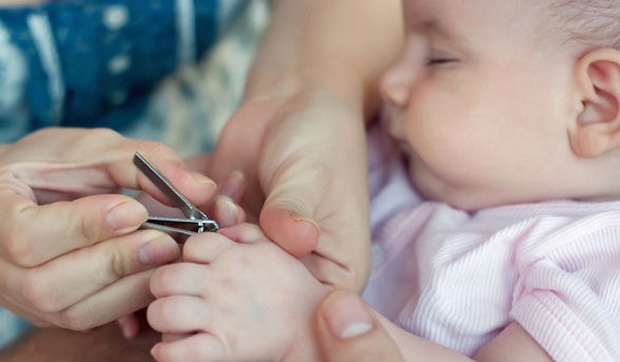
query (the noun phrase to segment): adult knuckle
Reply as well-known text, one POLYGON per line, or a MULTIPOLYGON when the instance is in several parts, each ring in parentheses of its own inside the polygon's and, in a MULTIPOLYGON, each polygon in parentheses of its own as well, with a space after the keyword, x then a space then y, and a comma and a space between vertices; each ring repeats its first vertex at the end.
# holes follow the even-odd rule
POLYGON ((80 224, 77 227, 81 235, 89 246, 99 241, 101 237, 100 228, 96 227, 97 224, 92 220, 84 213, 79 214, 81 215, 77 215, 73 219, 80 224))
POLYGON ((90 130, 89 130, 82 135, 81 140, 82 143, 91 144, 94 142, 97 144, 102 142, 102 140, 110 140, 119 139, 123 137, 117 132, 111 129, 107 128, 95 128, 90 130))
POLYGON ((22 295, 27 305, 43 313, 53 313, 62 308, 59 297, 60 295, 47 278, 43 278, 39 273, 29 272, 23 279, 22 284, 22 295))
POLYGON ((11 263, 25 268, 35 266, 45 260, 40 260, 39 249, 37 243, 27 231, 29 229, 24 227, 23 223, 17 220, 28 220, 28 215, 21 211, 13 210, 13 214, 17 215, 7 218, 15 222, 8 221, 2 225, 2 239, 0 242, 0 251, 11 263))
POLYGON ((24 235, 19 235, 12 232, 9 237, 5 238, 0 245, 3 254, 11 263, 21 267, 32 267, 36 265, 40 262, 36 257, 37 251, 36 245, 31 239, 24 235))
POLYGON ((110 248, 108 252, 107 265, 107 269, 110 280, 117 280, 125 276, 129 273, 130 269, 125 263, 125 259, 120 250, 114 248, 110 248))
POLYGON ((162 143, 150 141, 142 141, 141 148, 144 149, 146 154, 152 155, 156 155, 157 158, 163 155, 177 155, 172 148, 162 143))
POLYGON ((94 128, 92 129, 76 131, 68 142, 67 146, 55 151, 58 154, 56 155, 68 160, 82 159, 87 154, 86 150, 90 150, 101 145, 114 143, 114 139, 121 139, 122 137, 119 133, 113 130, 104 128, 94 128))
POLYGON ((85 330, 94 326, 94 311, 86 305, 78 305, 66 309, 59 313, 59 325, 64 328, 79 331, 85 330))

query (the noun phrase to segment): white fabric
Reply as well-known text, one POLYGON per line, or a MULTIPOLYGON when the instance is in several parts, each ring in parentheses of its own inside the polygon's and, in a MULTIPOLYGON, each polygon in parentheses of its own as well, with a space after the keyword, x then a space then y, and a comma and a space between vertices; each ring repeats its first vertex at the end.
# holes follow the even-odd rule
POLYGON ((557 361, 620 361, 620 202, 592 203, 562 201, 500 207, 470 213, 451 208, 445 204, 421 201, 409 184, 401 162, 383 151, 372 138, 370 143, 373 238, 373 272, 364 296, 369 303, 388 318, 410 332, 470 356, 492 339, 514 319, 557 361))

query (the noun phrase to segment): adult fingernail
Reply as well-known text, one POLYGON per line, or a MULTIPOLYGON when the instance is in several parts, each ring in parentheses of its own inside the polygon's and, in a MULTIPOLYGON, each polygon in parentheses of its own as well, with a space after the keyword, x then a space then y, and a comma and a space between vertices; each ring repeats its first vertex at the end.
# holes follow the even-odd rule
POLYGON ((374 324, 373 319, 368 309, 363 303, 358 296, 349 292, 342 292, 338 291, 326 301, 324 318, 325 317, 328 328, 333 335, 341 339, 353 338, 364 334, 372 330, 374 324))
POLYGON ((144 265, 157 265, 169 262, 178 259, 180 255, 180 250, 178 245, 167 235, 155 230, 148 230, 143 232, 145 232, 145 237, 150 240, 139 248, 137 256, 139 262, 144 265))
POLYGON ((128 201, 119 204, 112 208, 107 214, 105 218, 105 222, 109 229, 114 231, 117 233, 125 233, 136 230, 148 217, 148 212, 143 205, 136 201, 128 201))
POLYGON ((202 185, 211 185, 214 189, 214 190, 218 188, 215 182, 210 178, 200 173, 192 173, 193 178, 196 183, 202 185))

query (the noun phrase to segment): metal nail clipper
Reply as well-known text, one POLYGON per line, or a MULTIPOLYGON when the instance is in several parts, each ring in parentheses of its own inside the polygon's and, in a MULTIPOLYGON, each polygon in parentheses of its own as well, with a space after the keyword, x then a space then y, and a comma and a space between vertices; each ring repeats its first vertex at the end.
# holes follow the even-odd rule
POLYGON ((210 219, 194 205, 182 194, 156 169, 138 152, 136 152, 133 161, 140 171, 166 196, 183 214, 187 218, 166 217, 150 216, 142 227, 159 230, 166 232, 180 242, 182 242, 190 236, 196 233, 217 231, 219 227, 215 221, 210 219))

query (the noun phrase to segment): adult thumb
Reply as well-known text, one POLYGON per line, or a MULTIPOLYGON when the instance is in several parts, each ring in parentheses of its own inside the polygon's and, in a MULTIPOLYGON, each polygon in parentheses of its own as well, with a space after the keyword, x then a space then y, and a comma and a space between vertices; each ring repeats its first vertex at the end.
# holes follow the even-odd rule
POLYGON ((398 347, 385 329, 381 326, 370 307, 356 294, 340 289, 332 292, 325 297, 321 303, 316 314, 317 330, 317 340, 323 361, 353 362, 400 361, 404 360, 398 347))

